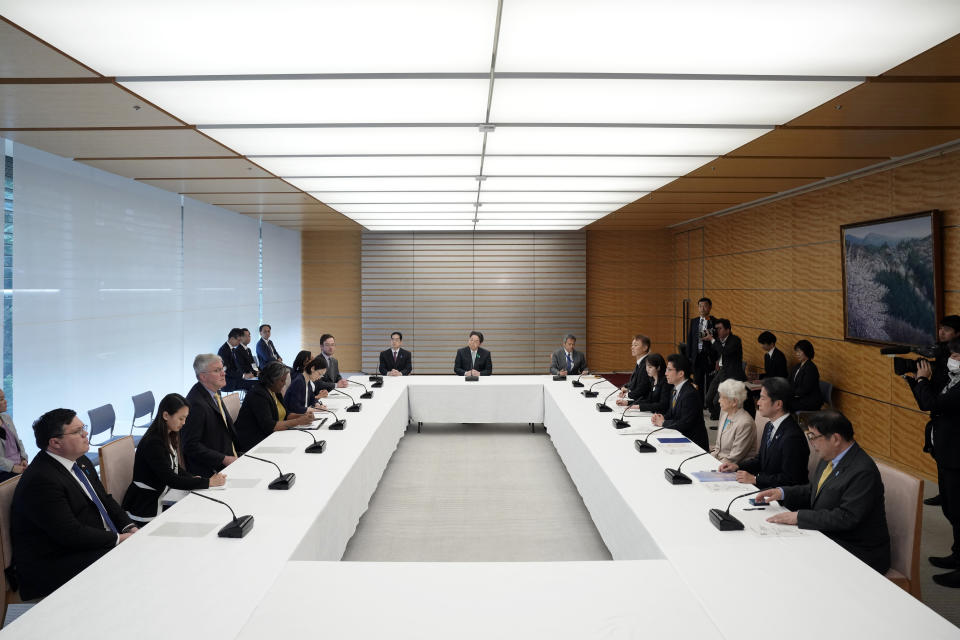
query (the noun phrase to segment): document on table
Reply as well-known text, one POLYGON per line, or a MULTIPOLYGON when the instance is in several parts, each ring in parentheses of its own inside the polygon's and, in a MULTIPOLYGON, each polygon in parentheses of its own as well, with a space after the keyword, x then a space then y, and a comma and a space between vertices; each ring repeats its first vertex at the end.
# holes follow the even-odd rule
MULTIPOLYGON (((757 523, 750 523, 747 527, 753 534, 759 537, 775 538, 796 537, 807 535, 796 526, 771 523, 764 521, 757 523)), ((773 511, 770 515, 785 510, 779 509, 773 511)))
POLYGON ((731 482, 736 482, 736 472, 697 471, 690 474, 692 476, 702 483, 731 482))
POLYGON ((248 489, 257 486, 261 481, 261 479, 255 478, 233 478, 228 476, 225 485, 217 486, 212 486, 207 489, 216 491, 228 489, 248 489))

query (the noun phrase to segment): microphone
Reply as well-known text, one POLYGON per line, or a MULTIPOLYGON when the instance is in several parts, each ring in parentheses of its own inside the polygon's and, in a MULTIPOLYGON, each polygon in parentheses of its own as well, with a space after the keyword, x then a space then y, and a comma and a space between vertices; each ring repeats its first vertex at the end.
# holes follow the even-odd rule
POLYGON ((719 530, 724 531, 743 530, 744 526, 741 521, 729 513, 730 508, 735 501, 741 498, 756 494, 763 490, 759 489, 736 496, 732 499, 725 511, 715 508, 709 510, 709 517, 712 524, 719 530))
POLYGON ((370 385, 374 388, 379 388, 383 386, 383 376, 379 374, 370 374, 361 370, 360 374, 368 376, 368 381, 374 384, 370 385))
POLYGON ((334 387, 333 391, 345 396, 349 398, 353 404, 345 409, 348 412, 360 412, 363 403, 358 403, 354 400, 352 396, 334 387))
POLYGON ((310 431, 300 428, 292 428, 287 431, 296 431, 304 433, 313 439, 313 444, 309 445, 305 448, 305 453, 323 453, 326 448, 326 441, 322 440, 318 441, 310 431))
POLYGON ((295 482, 296 477, 294 473, 288 473, 284 474, 278 465, 272 461, 254 456, 248 453, 243 456, 263 462, 271 464, 277 468, 279 474, 278 478, 272 481, 268 486, 269 489, 274 490, 288 490, 295 482))
POLYGON ((606 396, 602 402, 596 403, 596 407, 598 412, 613 412, 613 409, 607 405, 606 406, 606 401, 614 394, 619 392, 619 389, 615 388, 611 393, 606 396))
POLYGON ((639 453, 652 453, 657 451, 654 445, 648 443, 649 437, 658 431, 665 429, 667 427, 659 427, 659 428, 652 430, 642 441, 638 439, 635 442, 635 447, 639 453))
POLYGON ((594 392, 592 388, 606 380, 602 379, 592 385, 587 389, 581 392, 582 395, 587 398, 593 398, 598 396, 600 392, 594 392))
POLYGON ((333 411, 326 409, 317 409, 330 414, 334 416, 335 420, 328 428, 328 430, 344 430, 346 423, 346 419, 340 419, 333 411))
POLYGON ((684 463, 690 460, 707 454, 710 451, 705 451, 682 460, 676 469, 666 468, 664 471, 665 478, 672 484, 676 485, 683 484, 691 484, 692 482, 691 478, 681 472, 680 469, 684 463))
POLYGON ((368 390, 366 386, 359 382, 351 380, 348 380, 348 383, 355 384, 359 385, 363 387, 366 393, 361 394, 360 397, 362 399, 371 399, 373 396, 373 392, 368 390))
POLYGON ((623 411, 619 418, 615 418, 612 420, 614 428, 619 429, 628 428, 631 424, 623 419, 626 413, 629 409, 629 404, 623 411))
POLYGON ((218 537, 231 538, 242 538, 252 529, 254 522, 254 517, 251 515, 243 515, 238 518, 230 506, 225 502, 202 494, 192 490, 188 492, 200 497, 223 505, 227 507, 233 517, 232 521, 221 528, 218 532, 218 537))
POLYGON ((585 371, 583 371, 577 378, 577 379, 571 382, 572 386, 577 388, 581 388, 585 385, 584 384, 580 382, 580 378, 584 375, 585 371))

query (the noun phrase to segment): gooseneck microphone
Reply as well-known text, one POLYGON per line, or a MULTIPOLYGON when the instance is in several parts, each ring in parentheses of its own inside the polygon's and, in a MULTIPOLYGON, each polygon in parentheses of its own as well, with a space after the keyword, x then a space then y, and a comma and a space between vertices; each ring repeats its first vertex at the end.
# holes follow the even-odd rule
POLYGON ((317 410, 331 414, 335 420, 328 428, 328 430, 344 430, 346 423, 346 419, 342 419, 334 412, 328 409, 319 409, 317 410))
POLYGON ((218 537, 231 538, 242 538, 252 529, 254 522, 254 517, 251 515, 243 515, 238 518, 230 505, 223 501, 207 496, 195 491, 188 492, 197 496, 223 505, 227 507, 233 517, 232 521, 221 528, 218 532, 218 537))
POLYGON ((630 423, 624 420, 624 416, 631 406, 628 404, 624 409, 619 418, 613 418, 612 422, 615 429, 621 429, 630 427, 630 423))
POLYGON ((666 428, 662 426, 651 431, 647 435, 642 441, 638 439, 635 442, 635 447, 639 453, 652 453, 657 451, 656 447, 648 442, 651 435, 666 428))
POLYGON ((334 388, 333 391, 338 393, 347 397, 351 400, 352 404, 344 410, 350 412, 358 412, 361 410, 362 404, 357 402, 352 396, 340 390, 341 389, 334 388))
POLYGON ((763 491, 759 489, 736 496, 732 499, 725 511, 715 508, 709 510, 709 517, 712 524, 719 530, 724 531, 743 530, 744 526, 741 521, 729 513, 731 506, 737 500, 763 491))
POLYGON ((573 387, 580 388, 584 387, 584 383, 580 382, 580 378, 587 372, 583 371, 577 378, 577 379, 572 381, 571 383, 573 387))
POLYGON ((685 484, 691 484, 692 482, 691 478, 681 472, 680 469, 684 463, 695 458, 700 457, 709 453, 709 451, 705 451, 682 460, 676 469, 668 468, 664 469, 664 474, 667 481, 674 485, 685 484))
POLYGON ((305 453, 315 454, 324 452, 326 448, 326 441, 322 440, 318 441, 310 431, 300 428, 291 428, 287 431, 296 431, 304 433, 313 439, 313 444, 309 445, 305 448, 305 453))
POLYGON ((615 388, 611 393, 606 396, 602 402, 596 403, 596 407, 598 412, 613 412, 613 409, 606 404, 606 401, 613 395, 619 392, 619 389, 615 388))
POLYGON ((373 396, 373 392, 369 390, 366 386, 359 382, 351 380, 346 380, 351 384, 355 384, 359 385, 364 388, 365 393, 361 394, 360 397, 362 399, 371 399, 373 396))
POLYGON ((598 396, 599 392, 593 391, 593 387, 606 381, 603 378, 592 385, 587 389, 581 392, 582 395, 587 398, 593 398, 598 396))
POLYGON ((361 371, 361 375, 368 375, 368 381, 372 383, 371 386, 374 388, 379 388, 383 386, 383 376, 379 374, 371 374, 367 372, 361 371))
POLYGON ((272 490, 288 490, 295 482, 296 477, 294 473, 283 473, 279 466, 275 463, 269 460, 257 457, 247 453, 243 456, 249 458, 273 465, 277 468, 279 476, 268 485, 268 488, 272 490))

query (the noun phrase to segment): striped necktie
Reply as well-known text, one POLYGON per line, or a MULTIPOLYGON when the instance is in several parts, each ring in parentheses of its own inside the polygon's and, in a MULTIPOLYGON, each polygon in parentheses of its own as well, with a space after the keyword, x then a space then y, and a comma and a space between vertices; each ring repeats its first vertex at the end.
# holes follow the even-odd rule
POLYGON ((673 392, 672 396, 671 405, 671 409, 675 407, 676 405, 678 395, 678 391, 676 388, 673 392))

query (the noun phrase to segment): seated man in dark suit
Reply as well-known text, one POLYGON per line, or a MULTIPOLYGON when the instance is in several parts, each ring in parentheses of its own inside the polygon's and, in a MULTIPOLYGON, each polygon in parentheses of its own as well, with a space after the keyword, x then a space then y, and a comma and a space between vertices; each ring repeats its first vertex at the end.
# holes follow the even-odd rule
POLYGON ((760 489, 776 486, 789 486, 806 482, 809 447, 800 428, 789 411, 793 391, 785 378, 765 378, 762 383, 761 393, 757 403, 757 413, 768 420, 763 431, 757 455, 742 461, 739 465, 732 462, 722 463, 718 469, 723 472, 737 471, 737 482, 756 485, 760 489))
POLYGON ((251 334, 248 328, 242 328, 241 331, 240 343, 235 351, 240 369, 243 374, 252 374, 250 378, 256 378, 259 373, 259 368, 256 359, 248 346, 251 341, 251 334))
POLYGON ((717 391, 719 384, 728 379, 746 381, 743 359, 742 340, 732 333, 730 321, 724 318, 715 320, 716 336, 708 335, 702 339, 709 343, 714 353, 716 373, 710 383, 706 396, 706 406, 710 411, 711 419, 717 420, 720 410, 717 391))
POLYGON ((33 425, 37 445, 41 450, 22 475, 13 497, 11 513, 11 532, 13 551, 13 570, 17 578, 21 597, 28 600, 47 596, 137 531, 137 527, 103 487, 92 464, 85 455, 90 446, 85 426, 73 410, 55 409, 44 414, 33 425))
POLYGON ((692 370, 690 374, 697 386, 702 401, 707 387, 707 382, 714 369, 714 353, 708 342, 703 339, 714 334, 716 318, 711 315, 712 302, 709 298, 703 297, 698 300, 699 316, 691 319, 687 334, 686 347, 687 351, 686 355, 691 364, 692 370))
POLYGON ((251 373, 243 373, 237 353, 243 333, 241 328, 232 328, 228 334, 227 341, 218 349, 218 354, 224 364, 226 380, 225 391, 248 390, 254 384, 251 379, 255 376, 251 373))
POLYGON ((259 332, 261 337, 256 346, 256 351, 260 369, 262 369, 268 361, 277 360, 283 362, 274 344, 270 338, 272 330, 271 325, 264 324, 259 327, 259 332))
POLYGON ((190 410, 180 435, 185 467, 191 474, 203 477, 210 477, 236 460, 239 446, 232 419, 223 404, 220 392, 225 383, 225 369, 219 356, 212 354, 201 354, 194 359, 193 367, 198 381, 191 389, 186 397, 190 405, 190 410))
POLYGON ((468 376, 492 375, 492 360, 490 352, 480 346, 483 341, 483 334, 478 331, 470 331, 467 347, 459 348, 456 355, 454 369, 456 375, 468 376))
POLYGON ((391 335, 391 348, 385 350, 380 353, 378 369, 381 375, 394 376, 405 376, 410 374, 412 370, 412 356, 410 351, 402 348, 403 335, 398 331, 394 331, 391 335))
POLYGON ((649 394, 651 390, 651 380, 646 370, 646 359, 649 355, 651 344, 650 338, 642 334, 638 334, 633 337, 631 344, 631 354, 636 360, 636 366, 629 380, 620 390, 617 401, 617 405, 626 406, 644 400, 649 394))
POLYGON ((787 362, 784 353, 776 347, 777 338, 771 331, 764 331, 758 337, 758 342, 764 351, 764 373, 760 375, 761 379, 769 377, 780 377, 788 379, 788 372, 787 362))
POLYGON ((654 414, 651 420, 655 426, 674 429, 705 450, 709 449, 708 436, 704 421, 702 406, 698 392, 688 380, 689 361, 681 354, 671 354, 667 359, 665 374, 668 383, 673 386, 670 408, 665 414, 654 414))
POLYGON ((334 356, 336 345, 335 337, 331 334, 322 334, 320 340, 321 342, 322 354, 327 361, 327 370, 320 380, 317 380, 314 384, 315 389, 319 391, 322 390, 330 391, 336 388, 346 388, 350 383, 340 375, 338 360, 334 356))
POLYGON ((586 360, 583 353, 575 349, 576 341, 576 337, 572 334, 567 334, 564 338, 562 346, 552 354, 550 373, 553 375, 568 376, 566 375, 576 376, 586 372, 587 368, 586 360))
POLYGON ((890 567, 890 541, 885 513, 884 488, 880 473, 874 461, 854 440, 853 426, 845 416, 835 411, 815 412, 806 419, 809 426, 807 437, 821 459, 806 484, 775 488, 756 494, 757 503, 780 499, 790 511, 778 513, 766 520, 773 523, 797 526, 802 529, 818 530, 883 575, 890 567))

